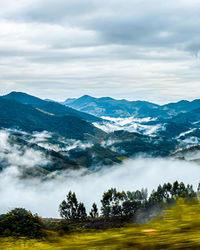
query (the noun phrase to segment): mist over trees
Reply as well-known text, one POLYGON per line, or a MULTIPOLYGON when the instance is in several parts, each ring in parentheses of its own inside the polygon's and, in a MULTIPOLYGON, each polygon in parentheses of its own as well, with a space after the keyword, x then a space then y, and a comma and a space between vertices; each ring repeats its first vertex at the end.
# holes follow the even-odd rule
MULTIPOLYGON (((111 188, 104 192, 102 196, 100 210, 94 202, 88 215, 84 203, 78 201, 75 192, 69 191, 65 200, 62 201, 59 207, 60 216, 63 218, 58 220, 59 221, 55 230, 66 233, 77 226, 87 228, 98 228, 103 229, 111 227, 122 226, 124 222, 147 222, 153 218, 152 215, 159 215, 163 209, 167 209, 176 204, 176 201, 181 198, 190 203, 197 203, 200 190, 200 184, 195 192, 192 185, 186 185, 182 182, 175 181, 173 184, 169 183, 164 183, 163 185, 159 185, 155 191, 154 189, 148 197, 147 189, 143 189, 134 191, 119 191, 115 188, 111 188), (136 220, 140 217, 139 221, 136 220)), ((44 223, 46 220, 35 215, 23 208, 15 208, 7 213, 0 215, 0 236, 10 236, 36 238, 43 237, 51 224, 44 223)))
MULTIPOLYGON (((117 191, 116 188, 112 188, 103 193, 101 201, 102 205, 100 209, 100 215, 97 206, 94 202, 89 215, 92 218, 102 217, 102 218, 125 217, 134 217, 138 211, 149 214, 149 210, 150 211, 155 208, 159 211, 163 209, 167 206, 175 204, 176 200, 179 198, 183 198, 189 201, 196 201, 198 193, 200 189, 199 185, 197 192, 194 191, 192 185, 186 185, 182 182, 175 181, 173 184, 169 183, 164 183, 163 185, 159 185, 155 191, 154 189, 148 198, 148 194, 147 189, 143 189, 134 191, 117 191)), ((75 192, 69 191, 65 201, 64 199, 59 207, 60 216, 65 219, 73 220, 84 219, 88 216, 85 208, 84 203, 78 203, 75 192)))

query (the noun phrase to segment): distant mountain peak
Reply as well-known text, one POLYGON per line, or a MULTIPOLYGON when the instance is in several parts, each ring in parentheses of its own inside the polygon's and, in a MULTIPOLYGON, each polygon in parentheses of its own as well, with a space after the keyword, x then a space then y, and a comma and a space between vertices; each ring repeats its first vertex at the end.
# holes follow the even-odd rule
POLYGON ((8 94, 3 96, 4 99, 10 99, 21 102, 25 104, 32 104, 39 103, 43 102, 43 100, 39 98, 28 94, 23 92, 19 92, 13 91, 8 94))
POLYGON ((13 91, 11 92, 6 95, 4 95, 4 97, 7 96, 27 96, 35 98, 38 98, 34 96, 23 92, 15 91, 13 91))
POLYGON ((87 99, 92 100, 96 99, 96 98, 89 95, 84 95, 82 96, 76 100, 87 99))
POLYGON ((65 115, 78 117, 85 120, 89 121, 93 121, 93 122, 98 120, 100 119, 89 114, 81 112, 69 107, 64 106, 60 103, 52 101, 49 101, 43 100, 37 97, 21 92, 12 92, 8 94, 3 96, 1 96, 5 99, 10 100, 14 100, 20 103, 25 104, 31 105, 35 108, 39 108, 39 109, 51 114, 53 114, 57 116, 63 116, 65 115))
POLYGON ((102 97, 100 98, 99 99, 99 100, 104 101, 115 100, 113 98, 109 97, 102 97))
POLYGON ((155 118, 153 117, 160 118, 169 118, 183 112, 185 112, 200 108, 200 100, 196 100, 192 101, 182 100, 178 102, 161 105, 156 104, 148 101, 143 101, 139 100, 135 101, 131 101, 124 99, 119 100, 109 97, 105 97, 97 98, 87 95, 83 95, 82 97, 73 99, 69 99, 63 104, 78 110, 84 112, 100 117, 106 116, 113 117, 128 117, 133 116, 139 118, 150 117, 155 118))

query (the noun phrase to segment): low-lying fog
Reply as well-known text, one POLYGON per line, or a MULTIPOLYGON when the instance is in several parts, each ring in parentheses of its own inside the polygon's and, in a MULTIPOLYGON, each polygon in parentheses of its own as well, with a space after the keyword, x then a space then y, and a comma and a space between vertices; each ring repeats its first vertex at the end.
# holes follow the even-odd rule
POLYGON ((160 184, 167 182, 182 181, 186 184, 193 184, 196 190, 197 185, 200 180, 200 166, 193 163, 168 159, 152 159, 138 158, 138 159, 126 161, 124 164, 111 167, 96 173, 85 175, 81 172, 67 172, 63 178, 59 177, 50 181, 42 182, 38 180, 20 180, 18 176, 18 168, 14 164, 15 159, 13 159, 13 165, 4 170, 0 175, 0 213, 4 213, 13 208, 18 207, 23 207, 44 217, 59 217, 58 208, 59 204, 65 197, 69 190, 75 191, 79 200, 85 203, 88 211, 89 211, 93 202, 96 202, 100 207, 100 202, 103 192, 114 186, 119 190, 134 190, 144 188, 148 188, 149 193, 160 184))
POLYGON ((160 123, 153 125, 149 125, 149 122, 156 121, 156 119, 148 117, 140 119, 134 117, 118 118, 104 117, 103 115, 102 119, 104 119, 103 122, 94 122, 93 125, 106 132, 109 133, 119 130, 124 130, 126 131, 139 133, 147 135, 155 135, 159 130, 163 130, 165 129, 165 125, 159 124, 160 123))

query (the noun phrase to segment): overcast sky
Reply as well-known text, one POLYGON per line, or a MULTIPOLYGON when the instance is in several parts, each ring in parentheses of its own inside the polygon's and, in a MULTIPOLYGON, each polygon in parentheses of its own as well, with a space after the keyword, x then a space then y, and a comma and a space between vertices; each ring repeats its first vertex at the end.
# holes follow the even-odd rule
POLYGON ((199 58, 200 40, 200 0, 194 0, 99 0, 0 0, 0 95, 13 91, 23 91, 44 98, 49 98, 57 100, 63 100, 69 97, 78 97, 87 94, 98 97, 103 96, 110 96, 118 99, 125 98, 132 100, 140 99, 161 103, 183 99, 191 100, 200 97, 200 62, 199 58))

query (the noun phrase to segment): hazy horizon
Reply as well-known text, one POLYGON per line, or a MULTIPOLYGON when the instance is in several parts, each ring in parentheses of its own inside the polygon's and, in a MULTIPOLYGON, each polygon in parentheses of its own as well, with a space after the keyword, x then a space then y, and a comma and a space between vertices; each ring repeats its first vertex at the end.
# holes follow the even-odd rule
POLYGON ((90 95, 86 93, 82 95, 72 96, 68 96, 64 99, 57 99, 46 97, 45 98, 38 95, 35 95, 32 93, 21 91, 14 90, 12 91, 13 90, 6 92, 2 94, 0 91, 0 96, 8 95, 9 94, 13 92, 18 92, 25 93, 32 96, 37 97, 44 100, 47 99, 58 102, 63 102, 67 100, 68 99, 77 99, 82 97, 86 95, 96 98, 102 98, 109 97, 116 100, 120 100, 135 101, 145 101, 160 105, 163 105, 171 103, 175 103, 181 101, 188 101, 190 102, 195 100, 200 99, 200 97, 198 98, 189 98, 173 100, 164 102, 156 102, 146 99, 134 99, 122 97, 123 98, 116 98, 111 95, 100 96, 96 95, 97 96, 91 95, 90 95))

